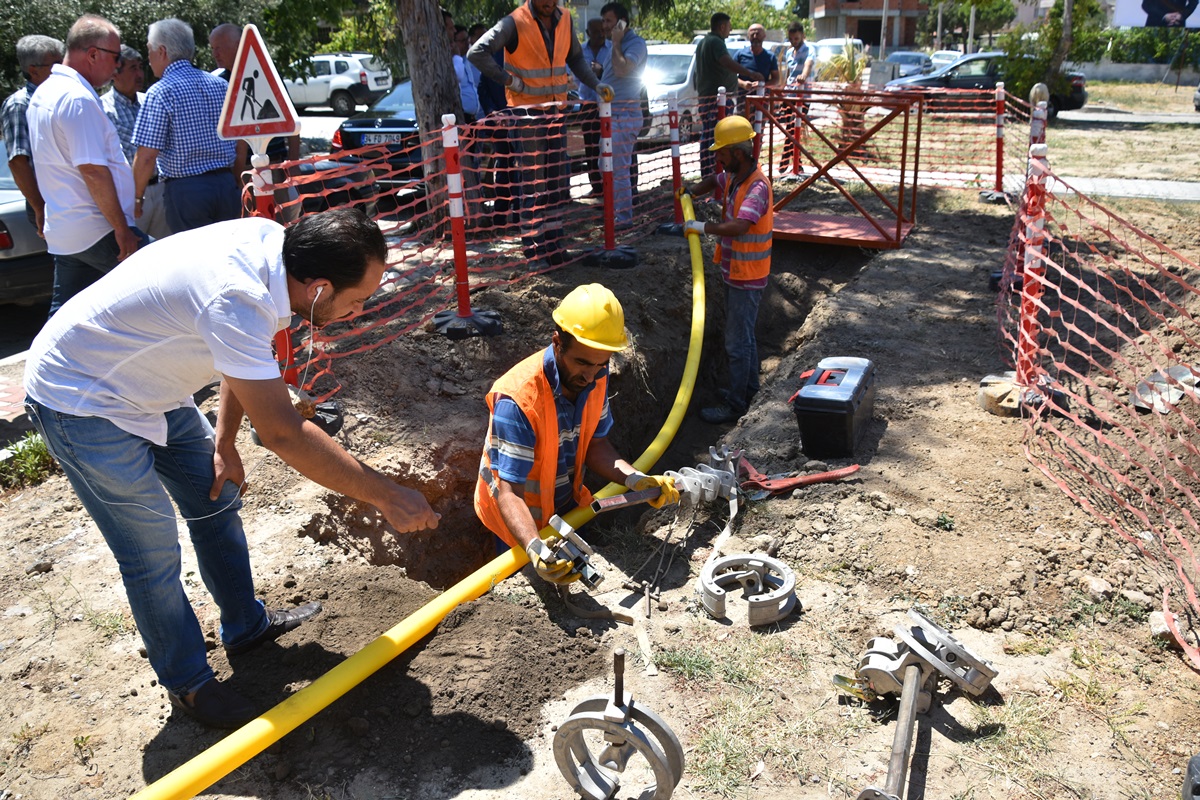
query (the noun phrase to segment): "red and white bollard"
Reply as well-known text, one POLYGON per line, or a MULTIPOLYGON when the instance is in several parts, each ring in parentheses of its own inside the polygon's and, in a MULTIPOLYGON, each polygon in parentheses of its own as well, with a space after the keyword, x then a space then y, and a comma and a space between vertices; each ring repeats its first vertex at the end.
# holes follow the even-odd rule
POLYGON ((996 116, 996 165, 994 191, 999 192, 1004 192, 1003 181, 1004 147, 1006 107, 1006 95, 1003 81, 996 84, 995 94, 996 116))
POLYGON ((615 195, 613 183, 613 160, 611 103, 600 100, 598 104, 600 124, 600 165, 603 193, 604 235, 604 250, 612 250, 615 246, 615 195))
POLYGON ((1043 101, 1036 104, 1036 107, 1032 109, 1031 113, 1030 132, 1030 138, 1029 143, 1031 147, 1037 144, 1044 144, 1045 140, 1048 114, 1048 106, 1047 102, 1043 101))
POLYGON ((759 99, 754 105, 755 109, 752 122, 752 126, 755 133, 754 144, 754 159, 758 161, 761 151, 763 128, 763 105, 765 101, 766 86, 765 81, 759 81, 752 96, 759 99))
POLYGON ((602 248, 595 249, 584 257, 583 264, 589 266, 598 266, 615 269, 631 268, 637 265, 637 254, 635 250, 626 246, 617 247, 615 241, 615 192, 613 182, 613 160, 611 103, 600 100, 598 104, 600 121, 600 163, 603 190, 604 244, 602 248))
POLYGON ((436 330, 451 339, 460 339, 481 335, 496 335, 502 332, 502 323, 498 313, 494 311, 472 311, 470 303, 465 234, 465 208, 463 179, 461 169, 458 131, 455 114, 445 114, 442 118, 443 125, 442 136, 454 259, 457 309, 449 309, 436 313, 433 320, 436 330))
POLYGON ((674 201, 674 214, 675 224, 682 225, 684 220, 682 209, 678 194, 683 185, 681 155, 678 103, 677 93, 672 92, 668 98, 669 137, 671 148, 672 172, 672 185, 674 201))
POLYGON ((1030 147, 1030 160, 1026 183, 1023 216, 1024 225, 1020 322, 1019 326, 1016 371, 1016 385, 1029 389, 1035 385, 1039 334, 1038 309, 1044 286, 1045 268, 1045 232, 1046 177, 1049 170, 1047 159, 1047 145, 1041 144, 1030 147))

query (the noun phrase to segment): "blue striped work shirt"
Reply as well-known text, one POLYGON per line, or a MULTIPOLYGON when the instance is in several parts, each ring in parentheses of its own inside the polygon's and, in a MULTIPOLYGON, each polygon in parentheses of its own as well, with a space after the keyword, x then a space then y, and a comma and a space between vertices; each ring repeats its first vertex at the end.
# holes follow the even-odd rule
POLYGON ((188 177, 230 167, 236 156, 236 142, 218 138, 217 127, 228 84, 217 77, 197 68, 187 61, 179 60, 167 65, 159 81, 147 90, 134 130, 133 145, 158 150, 158 172, 166 178, 188 177))
MULTIPOLYGON (((536 439, 530 423, 515 401, 505 395, 497 399, 493 413, 488 455, 492 467, 502 480, 521 485, 525 483, 532 469, 536 439)), ((555 491, 555 513, 562 513, 571 507, 575 461, 584 407, 591 392, 596 387, 595 381, 580 392, 575 401, 569 400, 562 395, 558 371, 551 344, 544 353, 544 372, 553 391, 558 420, 559 441, 555 491)), ((593 436, 598 439, 607 436, 613 423, 606 394, 600 420, 593 436)), ((609 371, 604 367, 596 377, 606 376, 609 371)))

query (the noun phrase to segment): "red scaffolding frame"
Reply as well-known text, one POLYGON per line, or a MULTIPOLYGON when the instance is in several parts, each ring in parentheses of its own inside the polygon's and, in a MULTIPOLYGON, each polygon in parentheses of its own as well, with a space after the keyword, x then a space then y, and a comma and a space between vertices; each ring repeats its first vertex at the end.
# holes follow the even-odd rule
MULTIPOLYGON (((764 115, 764 135, 773 154, 777 130, 785 133, 801 159, 816 169, 803 177, 797 188, 775 202, 775 238, 880 249, 898 249, 916 222, 916 197, 923 109, 923 98, 917 93, 845 89, 806 89, 790 87, 770 90, 766 97, 748 97, 748 113, 762 108, 764 115), (835 187, 857 212, 855 216, 844 216, 786 210, 786 206, 821 179, 835 187), (870 151, 870 142, 892 125, 900 125, 898 153, 891 154, 896 163, 889 167, 859 165, 863 153, 870 151), (887 212, 873 214, 844 186, 840 177, 858 181, 882 203, 887 212), (816 106, 836 110, 837 123, 831 139, 829 116, 811 113, 816 106), (805 141, 810 134, 825 145, 831 155, 824 159, 805 141), (889 181, 895 189, 885 193, 877 184, 889 181)), ((773 179, 773 158, 770 167, 773 179)))

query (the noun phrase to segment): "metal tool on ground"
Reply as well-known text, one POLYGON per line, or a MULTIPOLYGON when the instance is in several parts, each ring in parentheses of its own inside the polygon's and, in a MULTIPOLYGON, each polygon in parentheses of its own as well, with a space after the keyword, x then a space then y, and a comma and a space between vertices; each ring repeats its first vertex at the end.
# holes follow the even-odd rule
POLYGON ((766 475, 757 471, 742 454, 737 461, 738 476, 740 480, 739 489, 751 500, 757 500, 772 495, 787 493, 798 487, 839 480, 850 476, 859 471, 860 465, 856 464, 837 469, 819 473, 766 475))
POLYGON ((653 780, 639 790, 628 789, 627 794, 647 800, 668 800, 682 777, 684 766, 684 751, 678 739, 668 725, 652 711, 634 702, 632 695, 625 692, 623 683, 625 652, 619 648, 614 654, 614 691, 612 695, 598 695, 582 701, 559 727, 553 742, 553 751, 558 767, 573 790, 586 800, 606 800, 615 796, 621 786, 621 778, 644 774, 653 780), (630 762, 638 755, 644 762, 644 769, 633 769, 630 762), (592 745, 600 747, 599 752, 592 752, 592 745))
POLYGON ((780 560, 759 554, 747 555, 729 555, 710 561, 701 571, 697 588, 703 606, 710 615, 717 619, 726 618, 726 603, 728 588, 736 584, 742 586, 749 606, 748 623, 752 628, 784 619, 799 604, 794 592, 796 580, 793 570, 780 560))
POLYGON ((841 689, 868 701, 884 694, 900 694, 896 733, 893 740, 886 784, 883 789, 871 785, 859 793, 858 800, 900 800, 903 794, 918 713, 927 713, 931 707, 934 682, 939 676, 948 679, 961 690, 973 696, 979 696, 989 687, 997 672, 989 662, 974 655, 945 630, 915 610, 910 609, 908 616, 914 624, 910 627, 899 625, 894 629, 896 640, 886 637, 875 637, 868 642, 867 651, 860 660, 855 680, 836 675, 833 682, 841 689))
POLYGON ((661 591, 655 589, 653 584, 649 581, 643 581, 639 582, 631 580, 626 580, 622 582, 622 587, 628 590, 642 595, 645 599, 645 615, 648 619, 651 615, 651 600, 655 601, 659 611, 666 611, 668 607, 666 602, 662 598, 661 591))

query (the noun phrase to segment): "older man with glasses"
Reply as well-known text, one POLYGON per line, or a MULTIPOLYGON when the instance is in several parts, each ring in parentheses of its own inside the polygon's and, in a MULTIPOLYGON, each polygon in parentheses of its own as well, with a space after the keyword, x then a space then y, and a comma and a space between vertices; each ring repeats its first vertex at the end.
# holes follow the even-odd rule
POLYGON ((38 186, 45 201, 44 237, 56 264, 50 312, 51 316, 68 300, 101 277, 151 239, 134 225, 134 187, 132 170, 125 157, 117 131, 105 115, 95 88, 108 83, 116 72, 121 53, 120 31, 109 20, 90 14, 79 18, 71 27, 66 42, 67 52, 64 63, 52 66, 51 74, 31 98, 27 115, 38 186))

